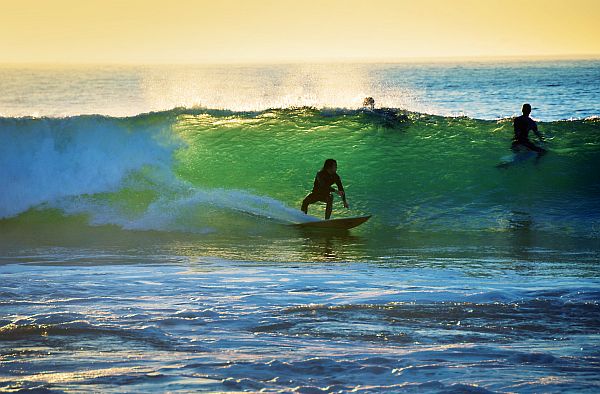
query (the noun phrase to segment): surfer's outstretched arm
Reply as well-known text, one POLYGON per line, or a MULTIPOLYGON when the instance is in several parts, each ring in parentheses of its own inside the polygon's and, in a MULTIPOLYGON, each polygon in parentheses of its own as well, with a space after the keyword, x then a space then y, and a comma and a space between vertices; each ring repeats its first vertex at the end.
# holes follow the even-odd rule
POLYGON ((533 131, 540 141, 544 141, 544 137, 542 133, 539 131, 537 123, 532 119, 528 117, 527 120, 527 131, 531 130, 532 131, 533 131))
POLYGON ((349 207, 349 205, 346 199, 345 194, 345 192, 342 196, 342 200, 343 200, 344 207, 348 209, 349 207))
POLYGON ((345 193, 343 190, 339 190, 335 192, 341 197, 345 208, 347 208, 349 207, 347 202, 345 193))
POLYGON ((345 208, 349 208, 349 206, 347 202, 345 192, 342 184, 341 179, 338 175, 335 183, 338 188, 337 193, 342 199, 345 208))

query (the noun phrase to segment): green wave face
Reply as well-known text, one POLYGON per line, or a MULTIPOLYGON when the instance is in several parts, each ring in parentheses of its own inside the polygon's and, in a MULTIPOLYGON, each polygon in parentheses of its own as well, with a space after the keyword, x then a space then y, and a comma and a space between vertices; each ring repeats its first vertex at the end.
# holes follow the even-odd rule
MULTIPOLYGON (((478 244, 525 242, 529 245, 552 245, 557 238, 571 239, 566 245, 581 245, 580 240, 597 243, 600 231, 600 122, 596 119, 539 123, 539 128, 546 136, 549 153, 539 159, 513 155, 510 148, 513 131, 511 120, 485 121, 466 118, 448 118, 396 110, 366 111, 326 110, 295 108, 250 113, 182 109, 127 118, 89 116, 55 119, 2 118, 0 131, 9 143, 0 147, 0 181, 2 185, 0 230, 5 235, 0 246, 54 244, 82 245, 131 242, 153 248, 156 244, 189 241, 204 248, 198 253, 236 258, 276 258, 286 249, 286 261, 306 258, 300 251, 311 250, 314 245, 287 225, 307 218, 298 210, 304 197, 311 189, 314 177, 326 158, 336 158, 351 208, 347 211, 336 196, 333 217, 372 214, 373 219, 337 240, 343 252, 340 258, 359 259, 365 256, 393 254, 396 245, 434 239, 451 248, 487 234, 478 244), (543 237, 549 242, 539 244, 538 238, 543 237)), ((309 207, 309 214, 322 218, 325 205, 317 203, 309 207)), ((330 250, 327 242, 316 254, 326 256, 330 250)))
MULTIPOLYGON (((200 187, 246 190, 282 201, 297 208, 311 187, 314 176, 326 158, 335 158, 351 204, 352 212, 346 212, 338 201, 333 215, 374 214, 374 225, 396 228, 410 228, 420 230, 496 230, 506 228, 515 217, 535 216, 538 228, 559 231, 567 227, 574 231, 591 234, 598 223, 597 209, 599 201, 600 177, 594 168, 600 168, 600 123, 596 120, 543 123, 539 127, 547 136, 546 146, 551 152, 540 159, 519 160, 505 169, 496 166, 504 160, 513 160, 510 144, 513 132, 511 120, 485 121, 463 118, 448 118, 410 113, 386 113, 318 111, 309 109, 267 111, 259 114, 212 115, 208 114, 184 114, 178 117, 173 129, 186 142, 187 147, 177 152, 175 170, 178 176, 200 187)), ((323 207, 310 207, 313 214, 322 215, 323 207)))

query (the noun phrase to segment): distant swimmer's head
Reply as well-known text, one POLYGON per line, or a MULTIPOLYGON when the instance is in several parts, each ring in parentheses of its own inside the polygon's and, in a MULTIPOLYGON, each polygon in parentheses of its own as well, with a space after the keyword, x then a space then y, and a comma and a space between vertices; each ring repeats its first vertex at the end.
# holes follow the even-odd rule
POLYGON ((522 112, 523 114, 528 116, 531 112, 531 105, 527 103, 524 103, 522 107, 522 112))
POLYGON ((365 107, 369 107, 372 109, 374 109, 375 101, 373 98, 374 97, 366 97, 363 101, 363 106, 365 107))
POLYGON ((332 159, 326 159, 323 166, 323 170, 325 170, 330 174, 332 175, 336 173, 337 169, 337 164, 336 160, 332 159))

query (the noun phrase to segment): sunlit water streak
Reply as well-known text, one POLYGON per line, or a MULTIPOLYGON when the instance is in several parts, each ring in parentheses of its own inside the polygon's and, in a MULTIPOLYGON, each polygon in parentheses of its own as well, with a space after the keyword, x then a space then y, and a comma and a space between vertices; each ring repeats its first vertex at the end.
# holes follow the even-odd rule
POLYGON ((388 390, 445 392, 478 391, 559 391, 597 388, 600 368, 598 278, 528 276, 512 270, 498 270, 482 277, 454 262, 444 269, 435 268, 435 262, 420 261, 425 268, 372 264, 259 264, 196 258, 182 265, 90 266, 7 265, 0 268, 3 277, 0 338, 3 362, 0 377, 3 387, 63 389, 110 390, 119 387, 128 391, 207 390, 211 391, 266 390, 384 391, 388 390))

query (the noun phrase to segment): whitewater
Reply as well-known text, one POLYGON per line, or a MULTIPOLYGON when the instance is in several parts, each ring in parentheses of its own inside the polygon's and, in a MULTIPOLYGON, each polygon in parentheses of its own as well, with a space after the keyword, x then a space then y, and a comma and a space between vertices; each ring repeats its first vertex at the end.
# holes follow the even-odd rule
POLYGON ((0 66, 0 312, 0 391, 207 392, 596 392, 600 387, 600 269, 600 61, 579 61, 201 66, 0 66), (324 159, 335 157, 351 208, 347 211, 336 197, 333 217, 373 214, 370 222, 348 232, 306 232, 289 225, 324 216, 324 205, 311 205, 309 218, 298 209, 324 159), (531 102, 548 155, 498 166, 511 159, 512 120, 524 102, 531 102), (365 96, 375 97, 376 111, 360 108, 365 96))

